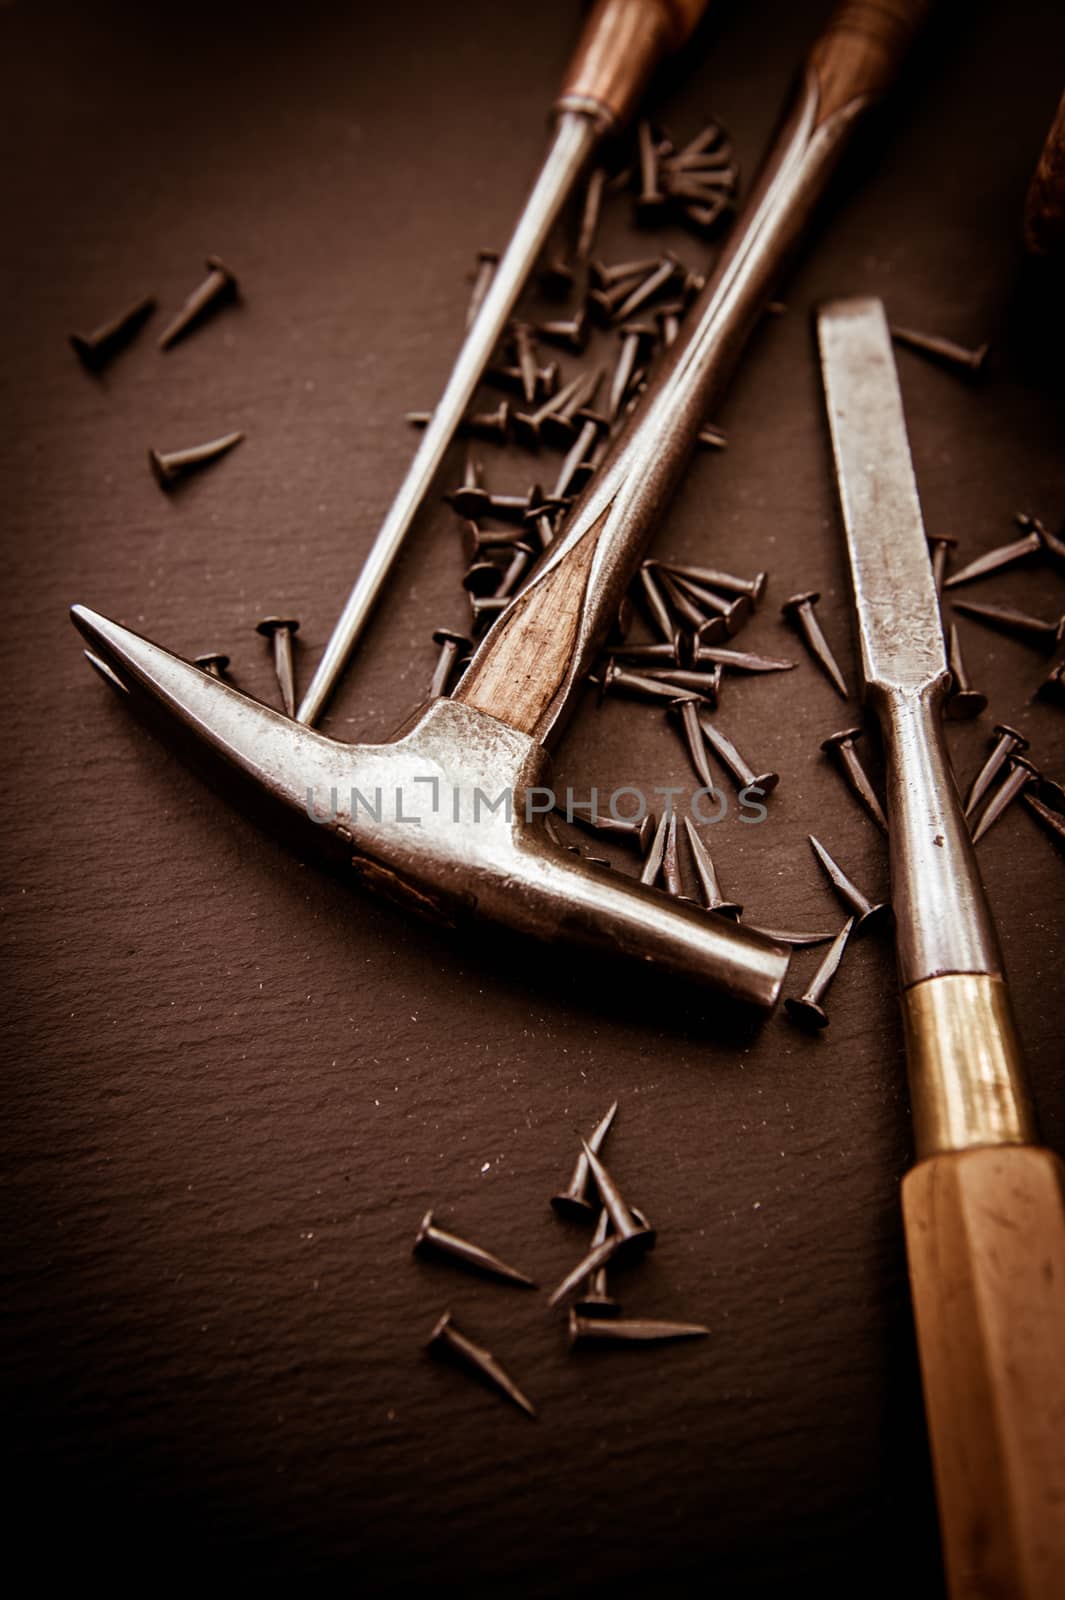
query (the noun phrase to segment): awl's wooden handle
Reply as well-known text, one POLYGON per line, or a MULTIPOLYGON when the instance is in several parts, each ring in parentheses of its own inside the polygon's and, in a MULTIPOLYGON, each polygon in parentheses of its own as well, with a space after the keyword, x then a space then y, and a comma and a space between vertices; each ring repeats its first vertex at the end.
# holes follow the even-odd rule
POLYGON ((630 115, 657 63, 687 40, 705 11, 709 0, 598 0, 587 22, 565 77, 559 104, 598 108, 606 122, 621 123, 630 115))
POLYGON ((1065 1172, 1052 1152, 1030 1146, 1016 1145, 948 1152, 921 1161, 903 1180, 902 1197, 909 1265, 948 1582, 953 1600, 1061 1600, 1065 1585, 1065 1172))
POLYGON ((842 0, 810 54, 809 64, 820 85, 819 125, 843 105, 860 98, 879 98, 892 83, 916 32, 928 12, 932 0, 842 0))

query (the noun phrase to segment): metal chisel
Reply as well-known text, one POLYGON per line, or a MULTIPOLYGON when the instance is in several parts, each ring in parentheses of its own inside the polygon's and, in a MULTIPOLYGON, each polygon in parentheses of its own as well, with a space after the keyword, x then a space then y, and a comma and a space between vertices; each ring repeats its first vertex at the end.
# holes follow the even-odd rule
POLYGON ((866 698, 879 719, 885 744, 893 901, 898 925, 898 961, 917 1161, 902 1185, 904 1225, 947 1574, 952 1596, 1001 1600, 1060 1600, 1065 1584, 1065 1173, 1055 1154, 1039 1147, 997 941, 947 754, 941 714, 951 678, 887 322, 881 302, 864 298, 828 305, 818 315, 821 364, 857 617, 866 698))

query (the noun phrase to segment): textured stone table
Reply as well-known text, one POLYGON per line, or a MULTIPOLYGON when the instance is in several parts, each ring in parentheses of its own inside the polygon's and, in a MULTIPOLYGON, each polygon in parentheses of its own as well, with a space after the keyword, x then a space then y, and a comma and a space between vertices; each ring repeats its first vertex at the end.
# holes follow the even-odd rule
MULTIPOLYGON (((50 1531, 31 1548, 38 1574, 159 1582, 339 1576, 372 1594, 422 1585, 469 1594, 686 1593, 939 1592, 938 1555, 896 1195, 911 1149, 890 948, 872 938, 853 950, 833 992, 828 1036, 810 1041, 779 1016, 749 1035, 694 995, 489 938, 450 941, 357 892, 245 818, 132 721, 87 669, 64 611, 80 599, 184 653, 227 649, 239 684, 272 700, 271 663, 253 625, 267 611, 299 614, 303 681, 414 446, 403 412, 433 404, 460 331, 475 250, 502 243, 542 149, 544 114, 575 34, 576 6, 396 5, 383 8, 16 4, 0 9, 5 171, 4 559, 8 612, 4 934, 9 977, 5 1085, 4 1387, 18 1486, 50 1531), (627 1309, 707 1322, 708 1341, 656 1352, 573 1357, 543 1301, 410 1258, 410 1241, 426 1206, 550 1284, 585 1241, 547 1208, 584 1132, 617 1096, 610 1165, 660 1230, 655 1254, 616 1279, 627 1309), (212 251, 239 271, 244 299, 164 357, 153 345, 161 318, 97 380, 78 368, 66 341, 149 291, 172 311, 212 251), (542 1409, 534 1424, 421 1352, 445 1305, 507 1363, 542 1409), (248 437, 226 460, 169 498, 153 482, 144 455, 234 429, 248 437)), ((1048 3, 948 7, 915 59, 894 112, 850 163, 831 206, 718 416, 730 448, 697 460, 654 551, 772 573, 769 597, 741 643, 797 651, 778 604, 801 587, 822 590, 824 623, 853 682, 851 623, 808 318, 829 295, 881 293, 896 320, 995 348, 996 364, 976 388, 903 353, 899 361, 927 522, 974 554, 1010 536, 1012 513, 1029 506, 1056 526, 1062 514, 1061 325, 1017 245, 1023 190, 1061 87, 1065 15, 1048 3)), ((756 922, 833 927, 838 914, 805 840, 815 830, 860 882, 886 888, 883 843, 817 750, 852 713, 806 662, 792 675, 729 684, 727 727, 784 775, 764 827, 725 821, 711 839, 724 884, 756 922)), ((1062 859, 1019 807, 980 846, 1048 1143, 1064 1149, 1062 859)), ((729 126, 748 182, 795 64, 827 8, 755 0, 719 6, 659 113, 683 137, 711 110, 729 126)), ((434 658, 431 629, 465 621, 451 513, 426 515, 327 725, 339 737, 385 736, 425 691, 434 658)), ((588 696, 560 749, 559 779, 575 786, 687 782, 685 754, 656 711, 588 696)), ((1028 700, 1045 667, 1031 651, 967 624, 964 647, 991 711, 950 734, 961 777, 974 771, 993 720, 1018 722, 1047 769, 1064 778, 1063 713, 1028 700)), ((1061 580, 1020 572, 989 587, 1046 614, 1063 603, 1061 580)), ((529 462, 487 454, 493 484, 524 489, 529 462)))

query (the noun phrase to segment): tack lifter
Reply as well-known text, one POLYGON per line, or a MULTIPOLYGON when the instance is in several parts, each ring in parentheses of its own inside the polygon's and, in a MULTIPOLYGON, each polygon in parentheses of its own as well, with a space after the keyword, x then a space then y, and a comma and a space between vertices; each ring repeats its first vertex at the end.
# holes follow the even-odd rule
POLYGON ((582 33, 555 106, 556 120, 550 148, 511 238, 464 340, 436 409, 429 418, 421 443, 352 589, 296 715, 310 726, 318 721, 369 618, 409 530, 480 381, 528 277, 574 185, 599 141, 627 119, 659 60, 688 40, 709 0, 598 0, 582 33))
POLYGON ((948 1579, 956 1600, 1058 1600, 1065 1578, 1065 1174, 1055 1154, 1038 1146, 998 945, 945 747, 942 718, 950 681, 939 608, 908 442, 888 326, 880 301, 856 300, 827 306, 818 317, 822 370, 857 616, 862 678, 884 735, 893 898, 917 1163, 902 1184, 902 1201, 921 1365, 948 1579))
POLYGON ((74 619, 113 686, 137 687, 222 760, 299 814, 310 792, 326 810, 323 829, 337 838, 360 881, 450 924, 474 912, 550 941, 567 940, 619 953, 697 979, 740 1001, 769 1008, 779 996, 788 952, 749 930, 584 862, 552 842, 545 827, 528 825, 526 796, 549 783, 548 749, 596 656, 644 550, 751 329, 756 325, 860 114, 888 88, 925 8, 925 0, 844 0, 808 57, 796 95, 727 247, 643 404, 616 440, 540 570, 484 639, 452 698, 430 701, 388 743, 375 746, 342 745, 284 717, 98 614, 75 606, 74 619), (357 806, 355 792, 402 797, 403 818, 357 806), (484 807, 504 790, 514 799, 509 814, 484 807), (419 826, 401 825, 420 795, 419 826), (439 804, 439 795, 462 795, 460 805, 439 804))

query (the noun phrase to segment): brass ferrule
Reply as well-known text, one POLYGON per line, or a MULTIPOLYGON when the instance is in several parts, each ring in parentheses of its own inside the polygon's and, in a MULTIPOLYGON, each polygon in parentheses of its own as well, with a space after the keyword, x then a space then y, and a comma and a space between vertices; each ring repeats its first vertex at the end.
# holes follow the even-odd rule
POLYGON ((1019 1046, 1004 980, 988 974, 942 974, 914 984, 901 993, 917 1158, 981 1146, 1036 1143, 1035 1115, 1024 1082, 1019 1046))

